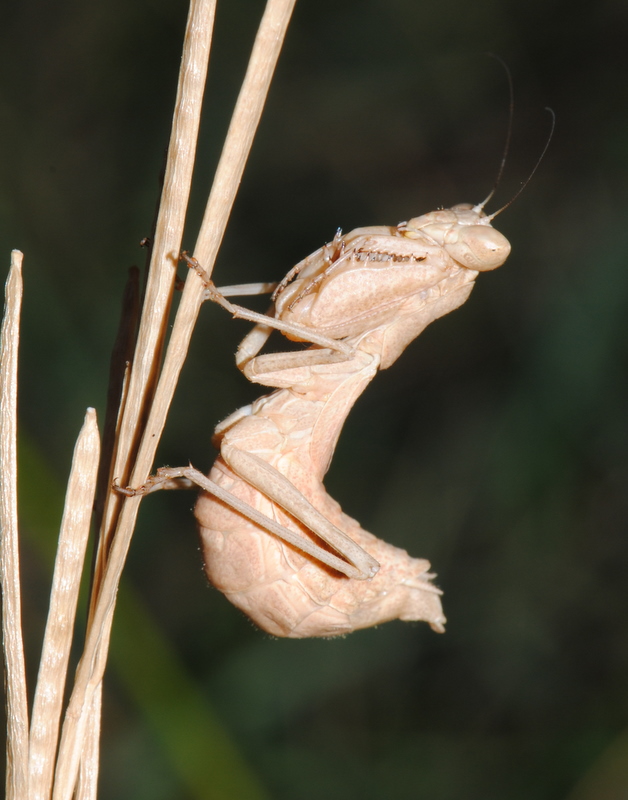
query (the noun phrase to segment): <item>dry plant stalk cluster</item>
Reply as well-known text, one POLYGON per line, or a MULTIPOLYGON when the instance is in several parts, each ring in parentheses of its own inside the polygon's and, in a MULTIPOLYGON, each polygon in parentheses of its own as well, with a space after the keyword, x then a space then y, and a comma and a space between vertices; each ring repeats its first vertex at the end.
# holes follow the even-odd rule
MULTIPOLYGON (((105 442, 105 463, 99 467, 100 447, 95 411, 89 408, 75 448, 54 570, 51 599, 31 717, 29 722, 21 621, 18 544, 16 450, 17 366, 22 279, 22 254, 14 250, 6 291, 6 310, 2 329, 0 443, 1 576, 3 599, 3 636, 6 674, 8 730, 6 800, 85 800, 96 797, 102 683, 117 592, 141 497, 123 498, 107 489, 114 475, 123 483, 140 487, 150 474, 158 444, 204 294, 205 284, 193 270, 189 271, 168 344, 164 347, 191 182, 217 0, 191 0, 164 182, 142 315, 132 364, 122 382, 113 443, 105 442), (107 490, 100 508, 97 553, 85 643, 67 705, 63 709, 64 691, 80 581, 98 480, 107 490)), ((275 68, 295 0, 268 0, 229 128, 193 254, 211 274, 275 68)))

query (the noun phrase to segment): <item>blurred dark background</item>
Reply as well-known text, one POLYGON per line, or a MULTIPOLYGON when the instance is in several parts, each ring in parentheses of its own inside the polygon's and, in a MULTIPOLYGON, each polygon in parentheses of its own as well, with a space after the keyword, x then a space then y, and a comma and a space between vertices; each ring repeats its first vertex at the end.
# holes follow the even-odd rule
MULTIPOLYGON (((336 641, 276 641, 258 631, 204 581, 188 493, 164 493, 145 502, 130 555, 119 619, 106 686, 100 798, 336 800, 617 800, 628 797, 628 424, 627 420, 628 190, 628 4, 617 0, 583 3, 500 0, 299 0, 215 273, 217 283, 275 279, 342 228, 397 222, 441 206, 482 200, 494 181, 507 128, 508 94, 504 71, 485 51, 498 53, 512 70, 516 99, 513 141, 504 179, 489 211, 507 202, 535 163, 549 131, 548 105, 557 112, 556 134, 540 170, 520 198, 495 223, 513 244, 506 266, 480 278, 468 305, 434 324, 365 392, 346 425, 327 482, 330 493, 366 528, 433 563, 449 623, 442 637, 420 624, 392 623, 336 641), (210 744, 200 748, 191 723, 169 738, 185 705, 196 709, 210 744), (179 680, 150 678, 156 662, 170 663, 179 680), (166 655, 155 659, 138 630, 166 655)), ((187 4, 160 0, 50 3, 12 0, 3 7, 0 101, 0 252, 7 267, 11 247, 26 252, 20 406, 26 646, 33 686, 50 580, 45 553, 53 540, 74 440, 88 404, 103 418, 109 356, 128 268, 144 261, 139 241, 150 232, 174 95, 187 4)), ((214 423, 261 393, 236 371, 232 355, 247 326, 208 306, 201 316, 157 464, 210 466, 214 423)), ((221 0, 219 6, 187 245, 191 246, 263 4, 260 0, 221 0)))

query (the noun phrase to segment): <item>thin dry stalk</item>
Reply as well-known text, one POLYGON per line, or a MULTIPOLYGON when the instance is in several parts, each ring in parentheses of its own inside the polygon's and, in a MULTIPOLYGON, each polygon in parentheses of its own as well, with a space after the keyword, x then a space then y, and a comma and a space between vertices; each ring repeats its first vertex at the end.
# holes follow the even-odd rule
POLYGON ((77 786, 75 793, 75 800, 96 800, 98 787, 100 747, 100 723, 102 708, 102 684, 100 690, 95 693, 89 713, 89 719, 95 723, 88 725, 84 741, 77 786))
MULTIPOLYGON (((192 0, 187 22, 163 188, 156 225, 144 305, 128 388, 119 423, 118 441, 110 475, 125 486, 128 480, 131 462, 136 453, 143 422, 156 383, 172 299, 190 191, 215 15, 216 0, 192 0)), ((101 545, 96 568, 94 597, 97 593, 121 501, 120 494, 109 492, 100 540, 101 545)))
POLYGON ((2 619, 5 665, 7 721, 7 755, 6 794, 7 800, 21 800, 28 795, 28 715, 24 653, 21 623, 21 603, 19 563, 17 500, 17 379, 20 313, 23 287, 22 276, 22 252, 13 251, 5 293, 6 302, 1 334, 0 373, 0 578, 2 589, 2 619))
POLYGON ((50 602, 31 720, 29 756, 29 800, 47 800, 51 793, 62 703, 84 561, 89 534, 100 452, 100 445, 95 409, 88 409, 82 429, 76 442, 66 496, 53 577, 50 602))
MULTIPOLYGON (((210 274, 218 251, 262 110, 295 0, 268 0, 216 174, 195 252, 196 256, 210 274)), ((126 499, 109 549, 96 605, 92 607, 91 623, 65 720, 58 760, 53 800, 70 800, 75 784, 85 736, 94 727, 89 721, 91 710, 99 704, 99 693, 105 662, 117 589, 137 515, 140 497, 126 499)), ((202 302, 204 287, 198 276, 190 272, 178 311, 164 366, 130 481, 131 485, 141 485, 147 480, 174 391, 189 344, 190 336, 202 302)), ((138 423, 143 419, 143 398, 149 397, 159 352, 159 341, 165 325, 165 314, 159 318, 155 312, 155 297, 147 296, 144 324, 151 329, 150 341, 155 343, 151 353, 139 357, 144 366, 143 382, 139 382, 132 401, 130 388, 127 406, 135 423, 122 436, 131 455, 138 423)), ((173 254, 177 255, 181 237, 173 234, 174 228, 166 227, 161 257, 154 256, 168 274, 165 283, 170 294, 174 274, 173 254)), ((208 3, 193 2, 192 14, 202 7, 207 15, 208 3)), ((181 104, 192 112, 194 107, 183 96, 181 104)), ((159 279, 154 285, 164 292, 164 280, 159 279)), ((199 29, 207 25, 207 17, 199 22, 199 29)), ((123 476, 127 471, 118 473, 116 465, 114 476, 123 476)), ((193 147, 186 157, 193 161, 193 147)), ((169 224, 178 215, 173 210, 169 224)), ((168 302, 162 302, 162 309, 168 309, 168 302)), ((200 99, 195 109, 200 109, 200 99)))

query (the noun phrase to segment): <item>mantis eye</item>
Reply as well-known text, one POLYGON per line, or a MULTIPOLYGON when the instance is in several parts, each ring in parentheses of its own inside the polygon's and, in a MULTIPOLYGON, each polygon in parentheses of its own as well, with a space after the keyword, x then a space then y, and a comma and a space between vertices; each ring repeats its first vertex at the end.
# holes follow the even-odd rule
POLYGON ((502 265, 510 253, 511 247, 507 239, 500 233, 492 227, 484 225, 472 225, 454 229, 457 234, 456 241, 445 242, 445 247, 452 258, 465 267, 479 271, 489 271, 502 265))

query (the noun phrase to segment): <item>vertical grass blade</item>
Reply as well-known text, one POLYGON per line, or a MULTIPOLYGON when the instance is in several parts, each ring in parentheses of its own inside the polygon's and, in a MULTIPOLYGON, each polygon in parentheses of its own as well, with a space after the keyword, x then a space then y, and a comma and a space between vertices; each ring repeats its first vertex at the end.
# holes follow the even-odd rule
POLYGON ((100 446, 95 409, 88 409, 83 426, 76 443, 68 485, 53 576, 50 602, 31 720, 29 762, 29 800, 48 800, 51 793, 62 703, 84 561, 89 534, 100 451, 100 446))
MULTIPOLYGON (((215 16, 216 0, 192 0, 187 22, 162 193, 157 218, 143 309, 127 392, 121 417, 117 446, 110 476, 124 485, 128 484, 130 469, 136 454, 147 411, 155 389, 169 317, 192 179, 215 16)), ((97 594, 121 502, 120 496, 110 492, 107 499, 95 580, 97 594)))
POLYGON ((16 447, 17 425, 17 378, 20 312, 23 287, 22 278, 22 252, 13 251, 10 271, 5 290, 5 312, 2 325, 0 359, 0 578, 2 589, 2 619, 7 711, 7 747, 6 800, 24 800, 28 795, 28 715, 24 653, 21 620, 17 503, 17 456, 16 447))

